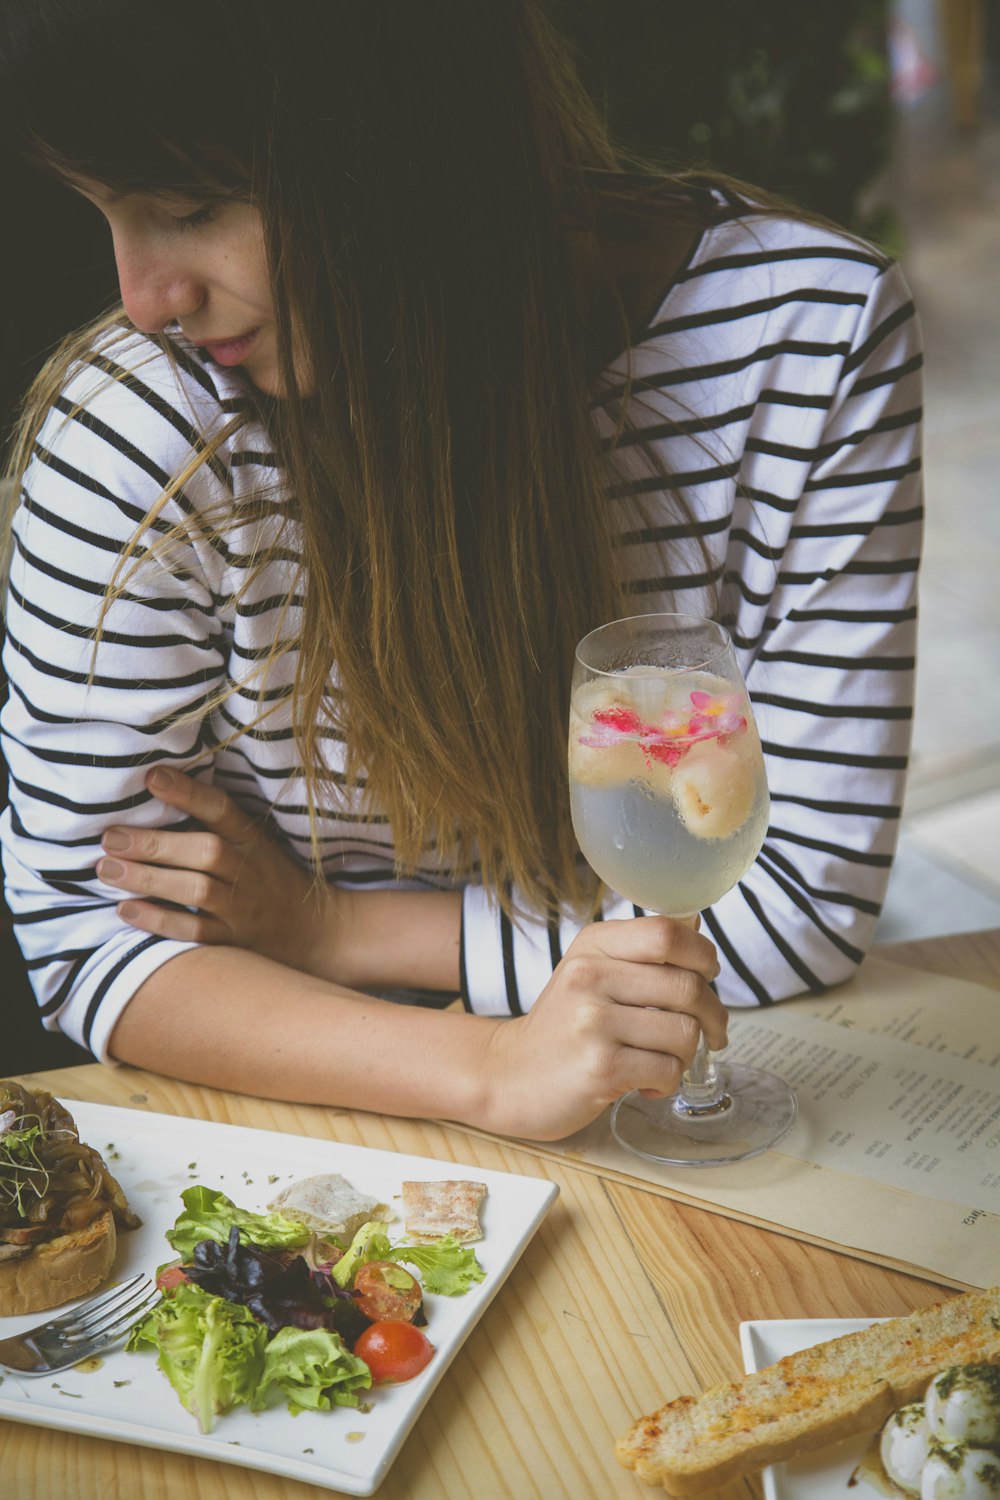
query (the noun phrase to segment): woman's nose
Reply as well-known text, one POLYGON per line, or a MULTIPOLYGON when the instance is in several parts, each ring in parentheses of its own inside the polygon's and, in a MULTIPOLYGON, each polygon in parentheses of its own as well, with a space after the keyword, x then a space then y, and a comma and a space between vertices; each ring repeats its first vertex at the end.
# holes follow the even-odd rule
POLYGON ((129 319, 142 332, 155 333, 197 311, 204 299, 205 287, 182 253, 166 250, 141 237, 115 237, 115 256, 123 304, 129 319))

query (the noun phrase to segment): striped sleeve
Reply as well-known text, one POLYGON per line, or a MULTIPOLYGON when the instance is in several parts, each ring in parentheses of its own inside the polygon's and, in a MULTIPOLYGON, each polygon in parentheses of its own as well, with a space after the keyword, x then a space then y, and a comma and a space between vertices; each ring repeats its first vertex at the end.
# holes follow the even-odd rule
MULTIPOLYGON (((90 365, 76 372, 41 431, 14 524, 4 663, 11 689, 2 716, 3 742, 10 773, 9 805, 2 814, 6 895, 45 1027, 62 1031, 106 1062, 108 1038, 123 1008, 144 978, 189 944, 162 940, 129 927, 117 917, 118 891, 97 879, 101 834, 116 819, 147 826, 164 818, 144 787, 144 777, 157 762, 188 763, 202 750, 202 705, 221 679, 216 610, 222 565, 209 543, 195 534, 157 557, 147 555, 156 532, 144 532, 138 548, 147 558, 108 612, 95 648, 101 602, 140 520, 157 499, 168 477, 182 471, 197 447, 166 360, 149 362, 148 347, 142 370, 133 380, 110 383, 90 365), (152 439, 140 452, 126 435, 138 429, 152 439)), ((205 466, 157 523, 161 531, 217 490, 220 477, 205 466)))
MULTIPOLYGON (((875 273, 866 296, 853 297, 851 338, 840 340, 842 322, 819 349, 827 360, 838 345, 839 376, 828 400, 803 402, 802 411, 823 409, 821 429, 796 428, 797 403, 787 398, 784 430, 774 429, 774 391, 765 389, 770 415, 765 438, 749 437, 739 467, 740 486, 779 541, 772 549, 756 544, 755 566, 747 565, 747 534, 733 527, 721 572, 736 601, 731 623, 764 743, 772 802, 771 825, 760 857, 739 885, 704 915, 703 928, 716 944, 722 969, 717 990, 727 1005, 765 1005, 806 991, 819 992, 849 977, 868 949, 881 907, 896 845, 911 733, 916 622, 916 587, 922 528, 920 340, 912 299, 897 267, 875 273), (761 557, 768 568, 766 593, 762 587, 761 557)), ((463 996, 469 1010, 507 1016, 530 1007, 579 927, 566 919, 509 923, 482 889, 470 886, 465 893, 463 919, 463 996)), ((604 917, 630 917, 636 910, 612 893, 604 917)))
MULTIPOLYGON (((460 951, 461 999, 466 1010, 480 1015, 517 1016, 531 1008, 556 966, 582 927, 575 919, 562 913, 553 913, 544 921, 523 910, 512 920, 482 885, 469 885, 464 889, 460 951)), ((608 894, 598 920, 625 920, 643 914, 640 909, 615 893, 608 894)))
POLYGON ((897 840, 912 727, 918 572, 922 531, 920 342, 912 300, 898 267, 891 267, 876 280, 862 315, 801 497, 768 612, 763 642, 755 651, 746 675, 765 750, 773 810, 762 854, 744 880, 704 917, 724 967, 718 988, 729 1004, 765 1004, 806 991, 819 992, 849 977, 870 945, 884 896, 897 840))

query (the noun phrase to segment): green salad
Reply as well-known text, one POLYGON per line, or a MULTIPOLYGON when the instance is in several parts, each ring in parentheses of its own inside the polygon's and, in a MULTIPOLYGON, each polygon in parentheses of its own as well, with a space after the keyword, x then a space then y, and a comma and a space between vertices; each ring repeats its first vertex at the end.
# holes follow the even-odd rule
POLYGON ((375 1381, 408 1379, 426 1364, 434 1351, 419 1325, 426 1323, 422 1293, 457 1296, 485 1277, 474 1251, 446 1234, 433 1244, 391 1244, 384 1220, 364 1223, 347 1245, 322 1236, 281 1213, 258 1214, 240 1208, 221 1192, 198 1184, 181 1193, 183 1209, 166 1238, 179 1257, 156 1273, 163 1300, 131 1331, 125 1347, 129 1352, 156 1351, 157 1363, 203 1432, 211 1431, 217 1416, 242 1404, 256 1411, 283 1400, 292 1413, 359 1405, 375 1381))

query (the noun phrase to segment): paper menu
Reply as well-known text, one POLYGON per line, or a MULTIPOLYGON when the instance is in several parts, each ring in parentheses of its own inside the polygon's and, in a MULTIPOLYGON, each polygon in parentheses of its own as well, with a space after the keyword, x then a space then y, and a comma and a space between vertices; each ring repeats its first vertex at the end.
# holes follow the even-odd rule
POLYGON ((794 1001, 780 1008, 808 1015, 845 1028, 859 1028, 1000 1069, 1000 993, 977 984, 869 957, 855 980, 825 997, 794 1001))
POLYGON ((882 960, 868 958, 855 980, 824 997, 807 997, 765 1010, 731 1011, 731 1055, 748 1057, 751 1044, 774 1058, 777 1072, 786 1072, 780 1050, 783 1037, 800 1049, 798 1086, 802 1095, 800 1120, 776 1150, 726 1168, 663 1168, 623 1150, 611 1136, 607 1113, 567 1140, 543 1146, 523 1143, 539 1156, 569 1157, 579 1166, 646 1185, 665 1196, 843 1249, 883 1264, 932 1275, 955 1286, 986 1287, 1000 1283, 1000 1187, 997 1176, 1000 1093, 1000 991, 882 960), (892 1095, 881 1084, 902 1068, 892 1095), (873 1062, 883 1071, 862 1076, 873 1062))
POLYGON ((730 1027, 731 1049, 741 1061, 779 1073, 797 1090, 800 1118, 779 1147, 780 1154, 876 1180, 884 1185, 939 1200, 1000 1213, 1000 1078, 981 1064, 937 1052, 915 1042, 841 1026, 815 1017, 776 1011, 732 1018, 730 1027))

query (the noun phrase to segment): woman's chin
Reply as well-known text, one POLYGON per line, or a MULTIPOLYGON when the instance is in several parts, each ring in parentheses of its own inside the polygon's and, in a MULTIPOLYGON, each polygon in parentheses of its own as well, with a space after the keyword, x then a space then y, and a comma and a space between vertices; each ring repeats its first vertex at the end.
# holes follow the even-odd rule
MULTIPOLYGON (((252 368, 248 365, 241 367, 243 374, 259 393, 275 399, 280 399, 286 396, 287 388, 280 372, 274 368, 252 368)), ((299 397, 305 399, 314 394, 313 382, 297 378, 296 385, 299 397)))
POLYGON ((266 396, 277 398, 284 394, 284 387, 279 375, 274 372, 255 372, 244 368, 243 373, 257 391, 266 396))

